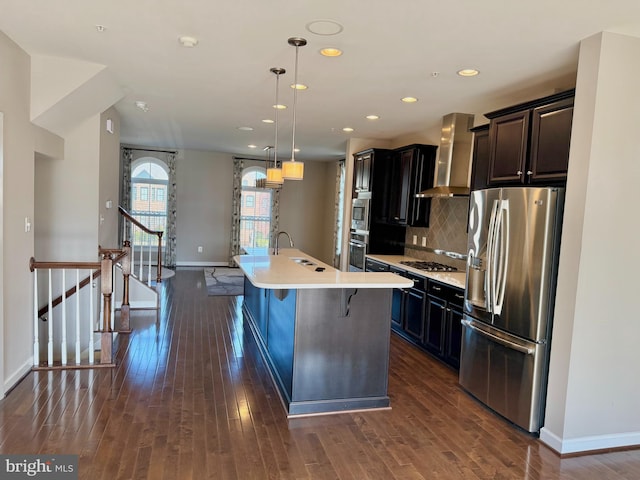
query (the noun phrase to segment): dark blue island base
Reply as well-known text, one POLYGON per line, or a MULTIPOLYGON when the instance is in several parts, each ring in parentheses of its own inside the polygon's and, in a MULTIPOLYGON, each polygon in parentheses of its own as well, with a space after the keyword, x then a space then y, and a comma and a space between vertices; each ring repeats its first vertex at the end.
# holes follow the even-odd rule
POLYGON ((282 290, 258 288, 245 278, 244 316, 270 368, 271 375, 279 391, 288 416, 323 414, 357 410, 389 408, 390 402, 387 394, 390 336, 391 288, 319 288, 282 290))

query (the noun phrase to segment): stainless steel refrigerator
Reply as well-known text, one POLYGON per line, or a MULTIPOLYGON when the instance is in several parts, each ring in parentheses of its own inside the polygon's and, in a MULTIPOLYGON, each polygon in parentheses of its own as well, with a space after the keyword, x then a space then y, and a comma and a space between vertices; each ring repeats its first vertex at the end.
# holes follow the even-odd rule
POLYGON ((564 197, 564 188, 517 187, 489 189, 472 192, 470 198, 466 286, 464 308, 461 361, 459 380, 462 387, 493 410, 529 432, 539 432, 544 418, 544 413, 560 235, 564 197))

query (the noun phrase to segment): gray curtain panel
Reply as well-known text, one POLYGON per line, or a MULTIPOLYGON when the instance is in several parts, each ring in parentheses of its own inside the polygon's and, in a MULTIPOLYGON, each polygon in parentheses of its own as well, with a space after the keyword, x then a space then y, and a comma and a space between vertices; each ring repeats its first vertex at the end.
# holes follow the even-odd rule
POLYGON ((242 175, 244 167, 244 161, 240 158, 233 158, 233 179, 231 231, 230 248, 230 253, 228 261, 231 268, 236 266, 234 259, 232 258, 240 253, 240 228, 241 206, 242 184, 242 175))

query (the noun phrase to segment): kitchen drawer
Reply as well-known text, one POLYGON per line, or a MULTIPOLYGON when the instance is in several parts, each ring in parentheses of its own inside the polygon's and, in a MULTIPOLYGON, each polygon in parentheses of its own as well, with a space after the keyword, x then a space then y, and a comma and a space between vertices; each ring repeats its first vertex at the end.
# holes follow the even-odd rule
POLYGON ((428 280, 426 290, 429 295, 443 299, 452 304, 462 306, 464 298, 464 290, 448 285, 432 280, 428 280))
POLYGON ((373 260, 369 258, 365 258, 365 271, 378 272, 385 272, 389 271, 389 265, 384 263, 373 260))

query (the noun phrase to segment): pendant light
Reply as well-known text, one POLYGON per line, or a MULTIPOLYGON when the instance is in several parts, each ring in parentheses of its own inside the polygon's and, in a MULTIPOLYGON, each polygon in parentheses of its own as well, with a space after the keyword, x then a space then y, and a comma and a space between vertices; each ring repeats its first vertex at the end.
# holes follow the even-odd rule
POLYGON ((282 168, 278 167, 277 155, 278 149, 278 109, 279 103, 278 99, 279 85, 279 75, 286 73, 286 69, 274 67, 269 70, 276 75, 276 81, 275 102, 274 106, 275 110, 275 141, 273 149, 274 153, 273 167, 268 167, 267 170, 266 186, 269 188, 280 188, 284 181, 282 168))
POLYGON ((293 87, 294 91, 293 112, 292 142, 291 155, 291 160, 289 161, 282 162, 282 166, 283 178, 287 180, 302 180, 304 171, 304 163, 295 160, 295 141, 296 119, 297 92, 298 80, 298 53, 299 47, 307 45, 306 39, 298 37, 292 37, 288 39, 289 45, 295 46, 296 52, 295 59, 294 82, 293 87))

